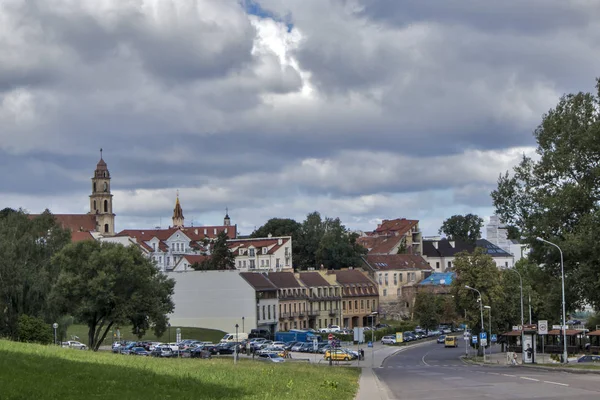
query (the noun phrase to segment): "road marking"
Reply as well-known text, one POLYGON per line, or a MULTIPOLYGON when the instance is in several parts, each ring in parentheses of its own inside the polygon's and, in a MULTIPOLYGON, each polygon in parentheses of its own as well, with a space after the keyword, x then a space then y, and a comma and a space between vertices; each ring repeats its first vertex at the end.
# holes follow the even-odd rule
POLYGON ((500 373, 490 372, 488 372, 488 374, 495 375, 502 375, 500 373))
POLYGON ((545 383, 558 385, 563 386, 567 386, 568 388, 569 384, 559 383, 560 382, 546 381, 542 381, 545 383))
POLYGON ((522 379, 526 380, 539 382, 539 380, 534 378, 524 377, 520 377, 520 379, 522 379))
POLYGON ((501 374, 504 376, 511 377, 516 377, 516 375, 505 374, 501 374))

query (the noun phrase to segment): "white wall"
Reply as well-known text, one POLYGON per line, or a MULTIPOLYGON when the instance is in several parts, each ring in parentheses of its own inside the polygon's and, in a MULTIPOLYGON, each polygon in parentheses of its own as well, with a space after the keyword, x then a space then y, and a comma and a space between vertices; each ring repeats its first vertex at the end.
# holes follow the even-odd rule
POLYGON ((235 333, 235 323, 239 324, 239 332, 242 332, 242 315, 244 319, 244 330, 248 332, 256 327, 256 302, 254 289, 239 275, 239 271, 203 271, 171 272, 167 273, 168 277, 176 280, 173 298, 175 306, 174 313, 169 315, 171 326, 198 327, 222 330, 227 333, 235 333))

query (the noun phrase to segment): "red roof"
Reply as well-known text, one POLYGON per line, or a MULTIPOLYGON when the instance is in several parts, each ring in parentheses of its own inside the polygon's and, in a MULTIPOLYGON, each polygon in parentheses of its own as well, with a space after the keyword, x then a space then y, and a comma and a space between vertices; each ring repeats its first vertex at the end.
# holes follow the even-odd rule
POLYGON ((376 236, 358 237, 357 242, 368 250, 369 254, 390 254, 396 247, 400 246, 400 242, 402 241, 404 236, 376 236))
POLYGON ((71 242, 75 243, 78 242, 86 240, 95 240, 91 233, 90 232, 72 231, 71 234, 71 242))
POLYGON ((181 231, 192 240, 197 241, 203 240, 205 238, 216 238, 218 234, 226 230, 229 238, 233 239, 237 238, 236 225, 231 226, 213 226, 191 227, 178 228, 174 227, 162 229, 134 229, 124 230, 118 233, 117 236, 129 236, 139 238, 144 241, 148 241, 155 237, 162 241, 166 240, 176 232, 181 231))
POLYGON ((428 262, 422 257, 418 255, 408 254, 393 254, 377 255, 369 254, 363 257, 371 267, 376 270, 430 270, 432 269, 428 262))
POLYGON ((290 241, 286 238, 282 239, 282 243, 280 246, 278 243, 279 238, 275 238, 261 239, 263 238, 255 240, 237 239, 228 240, 228 245, 231 250, 235 251, 241 248, 247 249, 251 247, 261 250, 264 246, 268 248, 267 254, 272 254, 290 241))
POLYGON ((182 257, 185 258, 190 264, 199 263, 199 264, 206 260, 210 258, 210 256, 202 255, 186 255, 182 257))
POLYGON ((405 217, 400 219, 390 220, 383 220, 382 222, 374 232, 380 234, 385 234, 402 235, 405 233, 409 232, 412 228, 418 224, 419 220, 407 220, 405 217))
MULTIPOLYGON (((63 227, 63 228, 71 230, 73 232, 79 231, 83 232, 88 231, 96 231, 96 218, 94 214, 53 214, 54 217, 57 223, 63 227)), ((29 214, 29 218, 36 218, 41 214, 29 214)))

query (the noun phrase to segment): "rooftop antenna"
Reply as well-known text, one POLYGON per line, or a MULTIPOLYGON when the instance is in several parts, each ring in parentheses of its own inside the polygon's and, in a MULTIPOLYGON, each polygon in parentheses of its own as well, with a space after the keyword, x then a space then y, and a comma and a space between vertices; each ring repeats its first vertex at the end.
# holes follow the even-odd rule
POLYGON ((104 149, 100 148, 100 152, 101 158, 102 160, 102 156, 103 150, 104 149))

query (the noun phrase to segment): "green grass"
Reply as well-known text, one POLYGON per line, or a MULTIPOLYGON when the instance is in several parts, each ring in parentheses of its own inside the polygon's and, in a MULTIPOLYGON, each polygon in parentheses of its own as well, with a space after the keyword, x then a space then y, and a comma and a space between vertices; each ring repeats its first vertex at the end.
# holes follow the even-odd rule
MULTIPOLYGON (((226 333, 222 331, 218 330, 202 328, 185 327, 177 327, 171 326, 170 341, 175 343, 176 337, 176 329, 181 328, 182 339, 193 339, 218 343, 226 333)), ((138 339, 132 332, 131 326, 120 327, 121 340, 141 340, 152 341, 169 342, 169 329, 160 338, 155 336, 153 332, 149 331, 142 339, 138 339)), ((63 340, 71 340, 71 336, 78 336, 81 342, 89 345, 88 340, 88 329, 86 325, 73 324, 67 328, 67 337, 63 340)), ((107 334, 107 336, 102 345, 111 345, 116 340, 112 335, 117 333, 115 328, 107 334)))
POLYGON ((575 363, 567 364, 562 364, 558 363, 556 364, 539 364, 539 366, 550 367, 558 368, 562 368, 581 369, 596 370, 600 371, 600 364, 575 363))
POLYGON ((119 355, 106 352, 98 353, 0 340, 0 398, 7 400, 45 399, 76 400, 94 398, 122 400, 183 399, 321 399, 352 400, 356 394, 360 372, 358 368, 320 366, 301 363, 270 364, 248 360, 234 365, 232 359, 162 359, 119 355))

